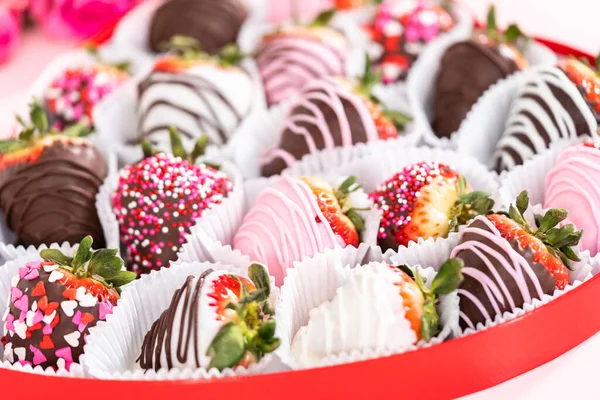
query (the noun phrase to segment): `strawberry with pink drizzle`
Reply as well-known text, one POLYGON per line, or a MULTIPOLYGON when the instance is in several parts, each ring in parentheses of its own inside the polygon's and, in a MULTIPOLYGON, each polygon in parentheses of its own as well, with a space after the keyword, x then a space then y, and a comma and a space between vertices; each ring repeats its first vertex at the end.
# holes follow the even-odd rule
POLYGON ((148 142, 143 142, 146 158, 137 164, 126 167, 120 174, 118 185, 113 198, 113 208, 119 224, 121 241, 128 247, 128 268, 139 274, 169 266, 169 261, 175 261, 187 234, 192 226, 205 210, 220 204, 232 189, 232 184, 227 175, 206 164, 194 164, 195 160, 201 155, 208 140, 207 136, 200 138, 191 154, 186 152, 176 131, 172 128, 170 132, 173 154, 154 153, 148 142))
POLYGON ((62 130, 69 126, 76 124, 82 124, 89 127, 94 127, 93 110, 96 104, 128 79, 129 75, 123 71, 121 67, 97 63, 72 67, 65 70, 61 75, 54 79, 43 95, 43 103, 53 130, 62 130))
POLYGON ((564 289, 570 282, 569 271, 572 261, 580 261, 573 248, 577 246, 584 231, 576 231, 572 224, 556 227, 567 218, 567 211, 563 209, 550 209, 543 215, 535 215, 535 226, 530 225, 525 218, 524 214, 530 203, 526 192, 522 192, 517 198, 515 204, 510 206, 508 213, 502 212, 478 217, 466 228, 461 233, 460 244, 452 251, 451 256, 464 260, 463 274, 465 278, 458 291, 460 299, 460 323, 463 328, 476 328, 478 324, 491 320, 502 314, 531 303, 535 299, 540 299, 546 294, 552 294, 557 289, 564 289))
POLYGON ((554 166, 546 176, 545 187, 545 195, 544 208, 551 208, 561 207, 569 209, 569 221, 586 232, 581 241, 582 249, 588 250, 594 255, 600 251, 600 188, 597 183, 597 178, 600 174, 600 143, 584 143, 567 148, 558 157, 554 166))
POLYGON ((43 261, 29 262, 20 268, 11 285, 8 309, 2 320, 4 329, 4 359, 10 362, 35 367, 61 369, 69 370, 72 364, 79 361, 89 330, 100 321, 104 321, 120 298, 120 287, 130 282, 135 278, 135 274, 122 270, 124 261, 116 255, 117 250, 102 249, 91 252, 92 239, 90 235, 82 240, 73 258, 66 256, 56 249, 45 249, 40 252, 43 261))

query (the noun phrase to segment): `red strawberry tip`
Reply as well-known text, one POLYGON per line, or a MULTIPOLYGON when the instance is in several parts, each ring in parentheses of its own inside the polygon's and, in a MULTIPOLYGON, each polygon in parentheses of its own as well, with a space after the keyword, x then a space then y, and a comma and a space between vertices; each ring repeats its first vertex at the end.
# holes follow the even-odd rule
POLYGON ((240 364, 244 365, 258 361, 267 354, 276 350, 280 344, 280 340, 275 337, 276 323, 273 317, 274 311, 269 299, 270 289, 270 279, 266 268, 261 264, 256 263, 249 267, 248 274, 256 288, 249 293, 245 284, 236 276, 232 275, 236 280, 240 281, 241 292, 238 302, 231 302, 227 305, 228 309, 235 311, 235 316, 220 329, 208 348, 206 355, 212 358, 208 368, 216 368, 221 371, 226 368, 232 368, 240 364))

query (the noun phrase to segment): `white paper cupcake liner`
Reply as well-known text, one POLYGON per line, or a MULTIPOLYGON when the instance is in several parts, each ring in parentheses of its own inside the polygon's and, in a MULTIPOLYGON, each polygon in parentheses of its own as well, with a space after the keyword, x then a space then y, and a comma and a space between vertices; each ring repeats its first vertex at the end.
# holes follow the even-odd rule
MULTIPOLYGON (((15 255, 11 260, 0 266, 0 336, 4 327, 1 317, 5 314, 9 304, 11 283, 14 277, 18 276, 19 268, 23 267, 28 263, 34 261, 42 261, 39 252, 49 246, 40 246, 39 248, 31 247, 26 249, 22 247, 15 249, 13 248, 11 254, 15 255)), ((71 377, 82 377, 86 376, 81 357, 79 363, 72 363, 69 371, 62 369, 55 370, 50 367, 43 369, 41 366, 33 367, 29 365, 12 364, 8 361, 3 361, 2 357, 3 351, 2 345, 0 342, 0 369, 8 369, 16 371, 46 375, 50 376, 71 377)), ((54 243, 48 248, 59 249, 67 256, 72 256, 77 246, 72 246, 67 243, 60 245, 54 243)), ((5 250, 4 244, 0 244, 3 254, 5 250)))
MULTIPOLYGON (((382 344, 378 349, 373 348, 340 353, 327 356, 314 363, 304 363, 294 358, 290 350, 294 337, 300 328, 308 324, 310 311, 326 301, 332 300, 346 279, 360 267, 372 261, 377 262, 389 262, 389 252, 382 256, 380 248, 372 247, 368 251, 362 246, 357 249, 353 248, 327 250, 322 254, 295 264, 295 268, 288 270, 288 275, 282 288, 280 302, 277 309, 278 321, 277 331, 282 343, 277 352, 282 361, 293 369, 300 369, 325 366, 351 362, 386 356, 412 350, 442 342, 450 336, 452 330, 445 325, 440 334, 426 343, 422 341, 413 346, 389 348, 382 344)), ((441 300, 439 309, 442 315, 447 312, 456 313, 456 300, 451 300, 452 294, 441 300)), ((432 268, 419 270, 430 283, 435 273, 432 268)), ((353 335, 351 331, 346 335, 353 335)))
MULTIPOLYGON (((107 248, 116 248, 126 251, 125 247, 121 245, 119 226, 118 221, 113 209, 112 201, 114 194, 118 187, 120 171, 106 178, 96 197, 96 206, 103 229, 106 241, 107 248)), ((244 195, 243 181, 240 172, 230 163, 226 162, 221 164, 221 171, 226 173, 233 185, 233 189, 223 201, 212 209, 203 212, 198 221, 208 218, 209 214, 213 212, 223 213, 223 215, 237 215, 243 213, 244 195)), ((0 245, 0 255, 2 255, 2 248, 0 245)))
MULTIPOLYGON (((169 306, 175 291, 180 288, 189 275, 198 276, 208 269, 229 271, 246 277, 249 264, 233 265, 194 262, 180 264, 175 268, 163 268, 159 271, 154 271, 129 285, 123 291, 119 304, 114 310, 113 314, 107 317, 107 321, 100 322, 90 333, 85 349, 83 363, 91 376, 99 379, 122 380, 173 380, 215 378, 262 373, 276 358, 270 353, 248 368, 240 367, 226 369, 220 372, 215 368, 209 369, 162 369, 157 372, 153 370, 144 371, 135 364, 140 353, 144 338, 152 325, 169 306)), ((278 290, 273 286, 271 299, 277 305, 278 290)))
MULTIPOLYGON (((424 141, 427 145, 446 148, 457 148, 456 133, 447 138, 439 137, 435 134, 431 126, 434 111, 435 91, 435 84, 439 69, 441 60, 446 50, 456 43, 466 40, 470 37, 471 32, 462 31, 453 35, 449 34, 430 44, 423 52, 413 67, 407 79, 407 86, 408 94, 415 120, 424 131, 423 136, 424 141)), ((525 52, 525 56, 531 66, 552 64, 556 62, 557 58, 555 54, 545 46, 533 40, 525 52)), ((491 136, 482 132, 476 132, 479 136, 486 139, 491 136)))
MULTIPOLYGON (((235 212, 229 212, 224 208, 216 208, 207 213, 193 226, 182 247, 178 262, 208 261, 213 262, 221 262, 225 259, 235 259, 251 261, 249 257, 238 250, 232 248, 233 238, 243 222, 245 214, 251 209, 261 192, 267 188, 276 184, 280 180, 279 175, 268 178, 262 178, 250 180, 244 183, 244 189, 245 197, 244 206, 237 208, 235 212)), ((365 228, 361 235, 361 243, 372 245, 376 243, 377 232, 379 227, 380 217, 379 213, 373 209, 366 211, 358 211, 364 220, 365 228)), ((321 177, 334 184, 340 183, 347 175, 330 175, 321 177)), ((357 205, 357 208, 364 208, 358 205, 354 199, 353 204, 357 205)), ((354 246, 346 246, 350 248, 354 246)))

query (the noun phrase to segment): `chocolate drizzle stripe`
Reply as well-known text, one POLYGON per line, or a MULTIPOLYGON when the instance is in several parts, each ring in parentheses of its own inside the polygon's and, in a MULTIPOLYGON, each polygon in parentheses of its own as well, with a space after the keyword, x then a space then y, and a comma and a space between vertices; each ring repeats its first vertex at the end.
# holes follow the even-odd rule
MULTIPOLYGON (((200 137, 201 134, 208 133, 215 144, 224 144, 231 133, 229 128, 224 124, 223 119, 230 116, 234 118, 234 125, 237 126, 245 116, 225 95, 220 88, 206 78, 193 73, 170 74, 155 72, 139 85, 140 104, 143 108, 138 111, 139 116, 138 129, 142 137, 148 137, 160 130, 167 123, 150 126, 146 126, 148 120, 158 107, 162 106, 188 115, 194 122, 198 131, 193 133, 178 125, 175 118, 168 125, 175 125, 180 131, 185 131, 190 138, 200 137), (192 109, 190 105, 177 104, 160 96, 160 92, 153 93, 153 89, 157 89, 165 85, 165 92, 169 86, 177 86, 188 88, 191 95, 197 98, 203 109, 192 109), (224 114, 229 112, 229 116, 224 114)), ((247 75, 247 71, 240 69, 247 75)))
POLYGON ((201 368, 201 355, 199 351, 199 330, 203 328, 198 325, 198 319, 201 291, 204 285, 206 278, 214 270, 208 269, 201 274, 197 279, 193 276, 188 276, 185 283, 180 289, 176 290, 168 309, 163 312, 158 320, 154 322, 150 330, 145 336, 138 361, 142 369, 153 369, 157 371, 164 367, 162 364, 163 354, 166 361, 166 368, 173 369, 173 352, 172 345, 173 335, 176 330, 176 316, 180 314, 175 356, 179 364, 186 364, 189 358, 190 344, 193 344, 195 367, 201 368), (195 279, 197 284, 192 285, 195 279))

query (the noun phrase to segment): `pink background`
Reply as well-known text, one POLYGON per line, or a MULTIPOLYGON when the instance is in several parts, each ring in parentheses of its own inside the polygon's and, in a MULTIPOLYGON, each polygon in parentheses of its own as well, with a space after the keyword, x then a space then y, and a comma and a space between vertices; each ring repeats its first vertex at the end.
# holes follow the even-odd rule
MULTIPOLYGON (((489 390, 464 398, 468 400, 500 400, 543 399, 547 400, 568 398, 577 399, 600 399, 600 387, 597 383, 597 376, 600 369, 600 334, 597 335, 572 351, 533 371, 489 390)), ((504 24, 511 21, 517 21, 525 31, 531 34, 554 39, 594 54, 600 52, 600 0, 495 0, 499 21, 504 24)), ((0 67, 0 135, 5 134, 15 110, 22 108, 27 101, 25 93, 30 83, 56 54, 76 46, 75 42, 61 42, 49 41, 35 33, 28 33, 23 39, 23 43, 16 56, 6 64, 0 67)), ((486 0, 457 0, 472 9, 476 16, 483 18, 490 2, 486 0)), ((300 0, 303 5, 312 4, 316 7, 327 7, 327 0, 300 0)), ((274 12, 287 12, 288 3, 284 0, 272 0, 281 9, 274 12)), ((554 326, 547 329, 560 329, 560 320, 554 326)), ((457 360, 457 368, 460 368, 460 360, 457 360)))

